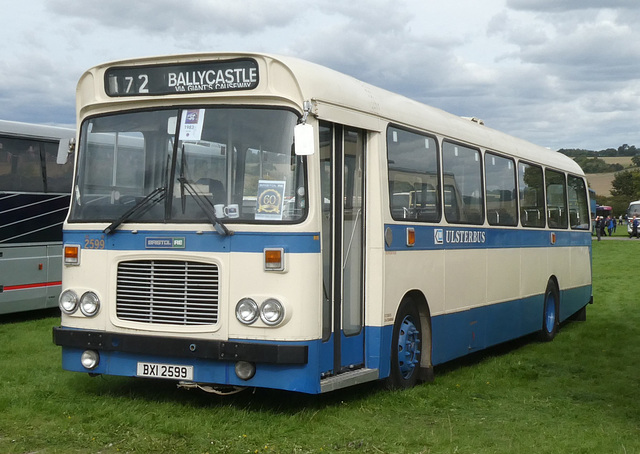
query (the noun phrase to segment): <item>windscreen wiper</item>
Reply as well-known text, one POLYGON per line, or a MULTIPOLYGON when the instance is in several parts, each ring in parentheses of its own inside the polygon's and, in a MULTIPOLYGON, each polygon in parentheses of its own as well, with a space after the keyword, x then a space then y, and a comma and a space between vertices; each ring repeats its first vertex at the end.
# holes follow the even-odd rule
POLYGON ((198 192, 185 177, 179 177, 178 180, 180 183, 182 188, 186 189, 189 194, 193 197, 197 204, 203 211, 217 232, 221 235, 233 235, 233 231, 230 230, 216 217, 214 208, 209 200, 198 192))
POLYGON ((116 220, 111 223, 108 227, 103 230, 103 233, 108 234, 112 233, 116 228, 137 214, 143 214, 163 199, 166 197, 166 187, 159 187, 150 193, 128 210, 116 220))

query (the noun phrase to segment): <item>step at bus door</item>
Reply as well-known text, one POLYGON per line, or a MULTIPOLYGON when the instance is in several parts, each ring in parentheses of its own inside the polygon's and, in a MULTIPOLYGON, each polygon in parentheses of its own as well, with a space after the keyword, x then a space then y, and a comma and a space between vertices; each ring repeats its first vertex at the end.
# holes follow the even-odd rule
POLYGON ((324 338, 333 341, 333 363, 332 368, 334 375, 364 366, 364 335, 363 322, 364 282, 364 244, 365 206, 364 183, 365 179, 364 152, 364 132, 358 129, 335 124, 322 123, 320 130, 320 148, 322 164, 323 222, 323 272, 325 305, 323 320, 324 338))

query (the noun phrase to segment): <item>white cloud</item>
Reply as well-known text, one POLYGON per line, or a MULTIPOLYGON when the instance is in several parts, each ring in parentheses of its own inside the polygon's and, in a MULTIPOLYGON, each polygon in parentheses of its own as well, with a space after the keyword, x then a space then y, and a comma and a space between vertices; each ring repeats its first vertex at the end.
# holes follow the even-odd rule
POLYGON ((257 34, 267 29, 286 27, 295 16, 299 3, 292 0, 256 0, 230 1, 211 0, 206 2, 178 2, 171 0, 155 0, 151 2, 132 2, 128 0, 112 0, 108 1, 92 0, 48 0, 48 10, 54 14, 75 18, 82 22, 119 30, 132 30, 150 33, 168 33, 167 39, 182 35, 211 34, 225 34, 238 35, 257 34))
POLYGON ((608 0, 604 2, 601 0, 507 0, 508 7, 517 10, 522 10, 540 12, 561 12, 592 9, 612 8, 616 9, 623 8, 638 8, 638 2, 635 0, 608 0))
POLYGON ((159 0, 153 2, 57 0, 33 0, 24 5, 10 1, 3 9, 7 20, 0 32, 4 44, 0 56, 0 118, 39 122, 73 122, 75 85, 83 70, 105 61, 140 56, 192 52, 249 50, 286 54, 314 61, 379 86, 460 115, 482 117, 488 125, 552 148, 592 147, 599 148, 616 147, 623 143, 640 145, 640 136, 635 117, 640 116, 639 93, 640 47, 636 45, 635 26, 640 20, 640 3, 635 0, 611 0, 602 8, 602 0, 460 0, 453 2, 370 0, 299 2, 292 0, 261 0, 186 2, 159 0))

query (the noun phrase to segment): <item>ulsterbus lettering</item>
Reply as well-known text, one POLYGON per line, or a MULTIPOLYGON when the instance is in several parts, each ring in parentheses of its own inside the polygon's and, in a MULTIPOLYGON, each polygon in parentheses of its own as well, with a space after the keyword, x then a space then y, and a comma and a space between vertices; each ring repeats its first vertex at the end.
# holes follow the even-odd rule
POLYGON ((486 233, 482 231, 462 231, 446 230, 446 243, 450 244, 471 243, 485 243, 486 239, 486 233))

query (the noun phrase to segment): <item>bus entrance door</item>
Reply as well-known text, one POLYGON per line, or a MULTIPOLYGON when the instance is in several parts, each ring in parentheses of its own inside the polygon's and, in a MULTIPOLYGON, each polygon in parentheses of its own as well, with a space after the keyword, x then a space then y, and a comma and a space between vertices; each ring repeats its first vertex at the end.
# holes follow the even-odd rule
POLYGON ((334 376, 362 368, 364 364, 363 296, 365 199, 364 195, 364 131, 339 125, 322 124, 321 129, 322 189, 324 202, 323 225, 323 274, 325 293, 325 302, 323 322, 324 337, 328 342, 333 341, 333 358, 332 371, 334 376))

